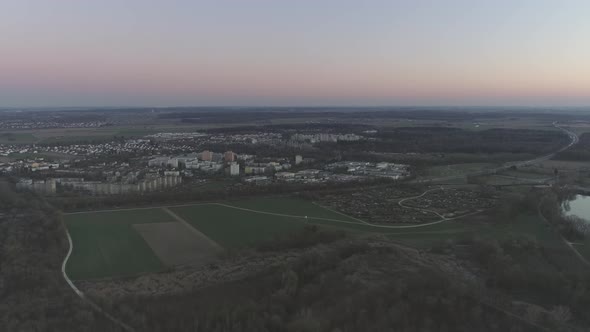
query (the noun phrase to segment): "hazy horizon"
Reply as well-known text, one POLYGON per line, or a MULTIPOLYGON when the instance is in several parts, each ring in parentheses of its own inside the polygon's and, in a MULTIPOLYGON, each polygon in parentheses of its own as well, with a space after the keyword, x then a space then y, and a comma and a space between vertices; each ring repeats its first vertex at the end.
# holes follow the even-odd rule
POLYGON ((474 3, 466 0, 438 1, 366 1, 337 0, 284 2, 266 0, 151 1, 29 1, 6 0, 0 6, 0 106, 7 108, 66 107, 248 107, 344 106, 359 107, 584 107, 590 105, 590 46, 588 42, 590 3, 580 0, 563 3, 552 1, 496 1, 474 3))

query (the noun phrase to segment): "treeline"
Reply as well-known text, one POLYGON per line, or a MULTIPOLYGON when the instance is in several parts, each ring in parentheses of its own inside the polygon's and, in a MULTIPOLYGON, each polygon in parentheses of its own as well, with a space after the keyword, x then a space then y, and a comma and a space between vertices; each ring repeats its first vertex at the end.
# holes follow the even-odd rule
MULTIPOLYGON (((253 108, 234 110, 225 108, 179 108, 159 109, 158 119, 181 119, 187 122, 201 123, 222 122, 231 123, 253 121, 262 121, 270 119, 293 118, 309 119, 318 118, 344 119, 357 121, 371 119, 392 119, 431 120, 452 122, 463 121, 471 121, 495 119, 504 119, 508 121, 520 119, 541 119, 548 122, 571 119, 579 119, 581 115, 534 112, 524 112, 493 109, 479 109, 463 110, 438 108, 436 109, 414 108, 342 108, 253 108)), ((581 118, 589 118, 586 116, 581 116, 581 118)))
POLYGON ((109 304, 119 312, 125 313, 125 321, 142 331, 298 331, 536 331, 535 327, 491 308, 473 285, 436 267, 422 262, 418 256, 390 245, 370 246, 364 240, 340 242, 328 248, 320 246, 281 266, 272 268, 245 279, 182 294, 152 297, 131 297, 109 304))
POLYGON ((338 150, 345 152, 365 151, 407 153, 413 152, 418 153, 457 153, 480 154, 501 153, 505 152, 512 153, 528 153, 539 154, 552 152, 566 145, 569 141, 569 137, 561 132, 544 130, 510 129, 492 129, 480 131, 472 131, 455 128, 431 127, 406 127, 379 131, 375 136, 377 140, 370 140, 353 142, 323 143, 322 150, 338 150))
POLYGON ((434 247, 435 252, 455 255, 464 260, 468 260, 476 264, 485 284, 485 292, 493 298, 494 293, 504 299, 497 302, 500 306, 510 307, 510 301, 506 302, 506 296, 525 299, 534 305, 524 307, 521 313, 524 318, 555 331, 565 330, 563 326, 589 326, 590 322, 587 318, 586 309, 590 304, 590 275, 584 267, 580 267, 576 257, 565 247, 553 247, 538 241, 534 236, 512 236, 502 239, 485 238, 480 234, 472 234, 453 243, 442 243, 434 247))
POLYGON ((273 132, 277 133, 290 132, 305 132, 342 133, 359 133, 366 130, 376 129, 375 126, 351 123, 294 123, 290 124, 277 124, 269 125, 247 126, 212 128, 206 130, 207 133, 215 134, 219 133, 230 134, 247 134, 265 132, 273 132))
MULTIPOLYGON (((307 157, 323 161, 348 160, 369 161, 388 161, 406 163, 418 167, 436 164, 471 162, 488 162, 523 160, 558 150, 569 142, 568 136, 560 132, 544 130, 531 130, 493 129, 481 131, 471 131, 458 128, 432 127, 404 127, 400 128, 381 128, 371 139, 352 142, 324 142, 301 148, 285 146, 257 145, 237 143, 228 144, 222 143, 208 143, 201 148, 217 151, 230 150, 259 157, 275 157, 279 155, 289 155, 302 154, 307 157), (438 157, 425 158, 425 154, 434 154, 438 157)), ((318 125, 326 130, 340 131, 344 128, 355 129, 357 134, 362 126, 318 125)), ((242 127, 215 129, 214 131, 230 133, 249 132, 242 127)), ((300 125, 287 125, 283 126, 271 126, 275 131, 279 128, 296 128, 300 125)), ((252 130, 257 131, 264 127, 251 127, 252 130)))
POLYGON ((97 332, 118 330, 79 299, 66 283, 61 274, 61 263, 67 252, 68 244, 60 213, 38 197, 31 194, 16 194, 11 184, 0 179, 0 331, 80 331, 97 332))

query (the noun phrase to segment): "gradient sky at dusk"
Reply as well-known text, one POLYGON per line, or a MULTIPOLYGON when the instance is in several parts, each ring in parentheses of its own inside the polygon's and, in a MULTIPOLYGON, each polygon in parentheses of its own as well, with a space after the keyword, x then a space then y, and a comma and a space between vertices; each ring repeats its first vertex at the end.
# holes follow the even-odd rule
POLYGON ((1 0, 0 5, 0 106, 90 106, 281 105, 559 105, 567 106, 590 105, 590 0, 490 0, 486 1, 460 0, 206 0, 75 0, 1 0))

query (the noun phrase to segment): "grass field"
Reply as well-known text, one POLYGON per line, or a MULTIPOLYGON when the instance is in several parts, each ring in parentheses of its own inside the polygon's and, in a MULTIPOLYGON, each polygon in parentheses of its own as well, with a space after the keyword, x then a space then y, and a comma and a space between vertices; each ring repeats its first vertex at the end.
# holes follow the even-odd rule
MULTIPOLYGON (((133 224, 172 222, 171 217, 160 208, 144 209, 69 214, 65 216, 65 221, 73 240, 74 250, 67 267, 68 274, 75 279, 85 279, 129 275, 145 272, 153 272, 161 270, 165 267, 133 224)), ((230 203, 239 208, 215 204, 205 204, 171 208, 174 212, 212 240, 227 248, 233 248, 254 245, 261 242, 271 240, 277 236, 300 230, 314 218, 341 220, 359 226, 359 231, 372 229, 360 224, 356 220, 328 210, 305 201, 293 199, 240 200, 230 203), (280 216, 275 213, 285 214, 290 216, 280 216), (244 209, 257 209, 250 211, 244 209), (259 210, 266 213, 255 212, 259 210)), ((319 224, 338 225, 350 225, 328 220, 313 220, 319 224)))
MULTIPOLYGON (((533 238, 548 248, 563 249, 564 245, 556 234, 536 216, 520 216, 509 222, 494 225, 488 222, 485 215, 467 217, 460 221, 449 221, 420 227, 406 228, 378 227, 366 224, 361 221, 303 200, 288 198, 270 198, 170 207, 171 211, 207 237, 225 248, 237 248, 255 245, 303 229, 308 223, 357 232, 382 234, 390 238, 415 247, 426 249, 446 240, 458 240, 476 235, 481 237, 502 240, 520 236, 533 238)), ((157 256, 133 224, 172 222, 171 217, 160 208, 106 212, 93 212, 65 215, 65 221, 74 241, 74 251, 67 268, 68 274, 75 279, 82 279, 129 275, 145 272, 155 272, 164 269, 165 265, 157 256)))
POLYGON ((461 221, 450 221, 438 224, 416 228, 402 229, 385 231, 389 237, 414 246, 422 248, 428 248, 442 241, 449 240, 459 240, 466 237, 477 236, 482 238, 495 239, 500 241, 521 236, 528 237, 549 248, 563 248, 563 244, 559 236, 552 231, 538 216, 532 215, 519 215, 510 222, 499 224, 491 224, 484 221, 485 216, 479 217, 476 216, 468 217, 461 221))
POLYGON ((307 224, 319 224, 342 227, 355 230, 355 225, 360 230, 367 230, 373 228, 362 225, 359 221, 316 205, 308 201, 284 198, 259 199, 236 201, 230 202, 225 205, 210 204, 178 207, 170 208, 177 214, 213 240, 226 247, 242 247, 270 240, 280 235, 300 230, 307 224))
POLYGON ((171 208, 172 211, 184 219, 212 240, 227 248, 241 247, 258 243, 264 240, 269 240, 279 235, 299 230, 305 226, 304 220, 301 219, 262 214, 229 208, 219 205, 197 205, 193 206, 171 208))
POLYGON ((32 134, 28 133, 17 133, 7 132, 3 132, 1 133, 0 134, 0 143, 3 144, 27 144, 36 142, 37 138, 32 134))
POLYGON ((262 199, 254 199, 229 202, 228 204, 233 206, 250 209, 274 213, 322 218, 333 219, 358 223, 359 221, 351 217, 325 208, 302 199, 284 198, 264 198, 262 199))
POLYGON ((434 166, 426 169, 424 173, 424 177, 439 177, 452 176, 480 170, 488 168, 492 168, 497 165, 490 163, 465 163, 463 164, 458 164, 439 166, 434 166))
POLYGON ((172 221, 170 217, 162 209, 150 209, 133 210, 110 212, 100 212, 64 215, 64 218, 73 241, 74 249, 67 266, 67 274, 74 279, 84 279, 126 275, 162 270, 164 266, 140 234, 133 229, 133 224, 162 222, 172 221))
POLYGON ((498 174, 502 175, 519 178, 536 180, 541 179, 545 179, 549 178, 553 176, 553 173, 549 170, 544 174, 537 172, 530 171, 529 168, 520 168, 522 169, 514 170, 506 170, 498 174))
POLYGON ((54 144, 58 143, 63 144, 70 144, 82 142, 97 143, 103 143, 108 142, 112 140, 114 136, 104 135, 95 135, 75 136, 56 136, 43 139, 38 143, 47 144, 54 144))

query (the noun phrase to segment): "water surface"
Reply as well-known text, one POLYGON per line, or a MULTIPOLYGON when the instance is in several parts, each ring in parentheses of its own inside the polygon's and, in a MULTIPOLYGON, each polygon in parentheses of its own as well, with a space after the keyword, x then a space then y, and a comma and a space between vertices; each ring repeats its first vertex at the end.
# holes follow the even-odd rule
POLYGON ((563 209, 566 216, 574 215, 584 219, 590 222, 590 196, 582 195, 576 195, 575 198, 569 201, 569 210, 563 209))

